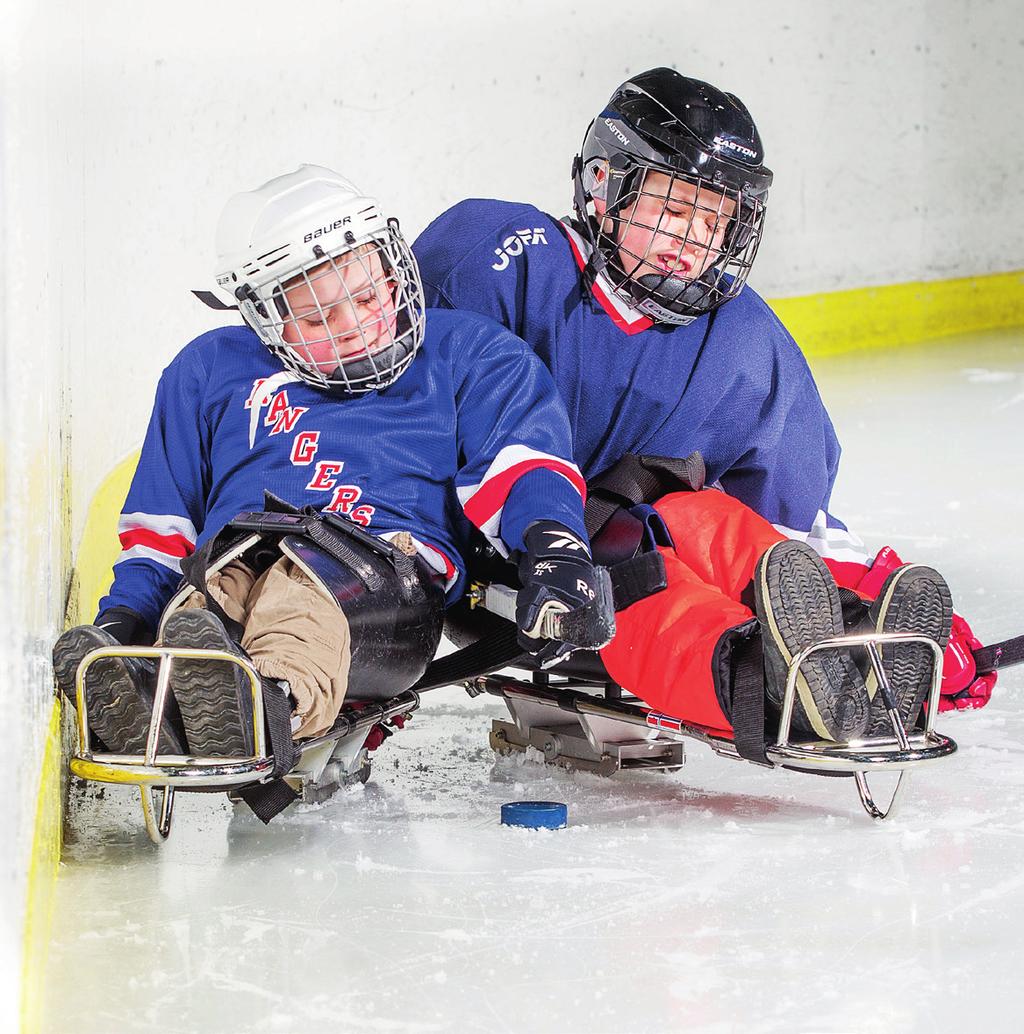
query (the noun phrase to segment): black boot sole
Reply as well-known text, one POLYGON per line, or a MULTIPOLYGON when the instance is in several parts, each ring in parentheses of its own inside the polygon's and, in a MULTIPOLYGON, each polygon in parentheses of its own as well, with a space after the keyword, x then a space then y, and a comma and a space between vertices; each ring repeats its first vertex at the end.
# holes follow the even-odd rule
MULTIPOLYGON (((113 657, 100 659, 91 664, 86 674, 86 698, 90 731, 96 733, 109 752, 121 754, 141 754, 145 752, 154 699, 149 689, 139 687, 126 659, 113 657)), ((84 625, 70 629, 59 638, 53 648, 53 668, 60 690, 76 705, 75 684, 78 667, 88 652, 103 647, 116 647, 120 645, 112 636, 96 626, 84 625)), ((162 722, 157 753, 185 755, 183 741, 166 719, 162 722)))
MULTIPOLYGON (((756 607, 762 628, 769 698, 781 708, 787 670, 794 657, 809 645, 845 634, 841 605, 835 581, 820 557, 807 544, 787 539, 770 547, 758 562, 754 582, 756 607)), ((864 735, 869 720, 869 701, 862 676, 848 653, 829 649, 812 655, 802 665, 796 681, 797 696, 793 714, 793 730, 827 739, 843 742, 864 735)))
MULTIPOLYGON (((191 752, 196 755, 208 757, 227 757, 250 756, 254 753, 252 696, 249 680, 238 666, 225 661, 175 658, 172 681, 191 752)), ((230 638, 220 621, 208 611, 199 608, 176 612, 168 619, 163 631, 163 646, 219 650, 244 658, 244 653, 230 638)))
MULTIPOLYGON (((949 641, 953 610, 950 590, 941 575, 929 567, 921 565, 908 565, 898 569, 890 575, 869 612, 869 620, 876 633, 901 632, 925 635, 937 642, 944 650, 949 641)), ((908 733, 916 725, 931 684, 934 654, 926 644, 908 644, 880 646, 883 668, 896 700, 899 716, 908 733)), ((883 708, 874 672, 869 670, 866 680, 867 691, 872 702, 869 730, 870 735, 894 735, 891 722, 883 708)))

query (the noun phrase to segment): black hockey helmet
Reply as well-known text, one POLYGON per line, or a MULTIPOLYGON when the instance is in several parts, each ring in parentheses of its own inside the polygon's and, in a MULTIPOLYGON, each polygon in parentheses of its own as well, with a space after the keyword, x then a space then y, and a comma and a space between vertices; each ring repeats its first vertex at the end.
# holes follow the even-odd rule
POLYGON ((655 321, 684 325, 735 297, 746 282, 761 236, 772 172, 764 166, 762 141, 748 111, 738 97, 664 67, 637 74, 617 89, 600 115, 592 122, 573 167, 574 203, 580 235, 592 246, 586 273, 591 280, 600 275, 619 299, 655 321), (660 268, 645 255, 623 249, 625 234, 633 226, 649 232, 650 241, 671 239, 678 243, 678 260, 673 269, 660 268), (636 204, 644 195, 663 201, 646 222, 634 220, 636 204), (669 200, 683 194, 690 203, 674 207, 676 232, 667 232, 669 200), (669 177, 668 188, 649 189, 648 178, 655 172, 669 177), (693 277, 686 276, 696 250, 700 266, 693 277), (604 201, 605 214, 594 213, 594 198, 604 201), (678 219, 681 210, 689 219, 684 230, 678 219))

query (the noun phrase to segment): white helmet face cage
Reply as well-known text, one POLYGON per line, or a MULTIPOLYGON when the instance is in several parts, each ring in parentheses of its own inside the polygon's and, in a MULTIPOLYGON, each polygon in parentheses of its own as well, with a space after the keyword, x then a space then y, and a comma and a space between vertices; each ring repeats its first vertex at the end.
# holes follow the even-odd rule
POLYGON ((268 348, 289 369, 310 385, 337 394, 362 394, 389 386, 407 369, 422 341, 425 325, 423 291, 416 263, 394 220, 389 221, 381 235, 358 241, 350 234, 330 251, 314 245, 309 260, 299 267, 282 270, 255 288, 249 287, 239 301, 240 312, 268 348))
POLYGON ((659 322, 685 325, 739 294, 746 282, 762 233, 765 208, 764 198, 713 179, 684 174, 670 168, 632 164, 622 172, 604 164, 609 179, 603 192, 609 203, 604 216, 596 218, 595 248, 602 263, 601 273, 616 295, 632 308, 659 322))

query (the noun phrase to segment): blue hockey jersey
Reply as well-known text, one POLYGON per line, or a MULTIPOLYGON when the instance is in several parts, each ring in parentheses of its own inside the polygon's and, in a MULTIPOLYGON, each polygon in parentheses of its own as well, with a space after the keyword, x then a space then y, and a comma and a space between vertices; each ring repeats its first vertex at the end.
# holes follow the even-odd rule
POLYGON ((523 532, 535 519, 553 519, 583 536, 581 472, 571 459, 571 436, 565 412, 547 370, 521 341, 493 321, 471 313, 429 310, 423 345, 405 374, 384 390, 342 400, 321 392, 288 373, 248 327, 219 328, 200 336, 179 353, 162 375, 141 456, 119 523, 122 552, 114 568, 114 581, 99 610, 119 605, 135 609, 155 628, 162 608, 180 582, 180 562, 240 512, 263 509, 264 488, 294 505, 341 512, 383 537, 409 531, 421 555, 446 578, 449 600, 463 588, 465 567, 456 544, 465 540, 469 519, 503 553, 523 547, 523 532))
POLYGON ((568 410, 576 460, 588 478, 598 474, 627 452, 682 456, 699 449, 707 464, 708 478, 761 514, 788 536, 810 542, 820 553, 842 563, 863 564, 866 558, 860 540, 827 510, 840 456, 840 446, 802 352, 764 301, 749 287, 717 311, 684 326, 655 324, 619 303, 601 277, 589 291, 580 276, 589 256, 588 246, 567 221, 558 221, 530 205, 490 200, 466 200, 439 216, 413 244, 430 304, 470 309, 493 317, 529 343, 551 371, 568 410))

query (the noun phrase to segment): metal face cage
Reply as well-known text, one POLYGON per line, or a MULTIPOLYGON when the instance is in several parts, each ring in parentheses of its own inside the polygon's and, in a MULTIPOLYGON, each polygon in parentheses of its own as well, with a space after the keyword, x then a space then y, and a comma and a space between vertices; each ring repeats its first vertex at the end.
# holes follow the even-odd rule
POLYGON ((342 245, 329 252, 314 244, 308 260, 298 268, 292 268, 256 288, 249 287, 240 292, 239 309, 268 349, 307 384, 335 394, 361 394, 386 387, 395 381, 410 364, 423 339, 425 324, 423 291, 417 264, 395 221, 390 219, 383 235, 359 241, 350 232, 342 245))
POLYGON ((685 324, 736 297, 745 285, 761 238, 766 207, 764 198, 739 188, 727 186, 717 178, 685 175, 673 170, 646 165, 617 171, 609 166, 608 207, 603 217, 597 217, 596 249, 604 261, 602 273, 612 290, 630 305, 659 322, 685 324))

